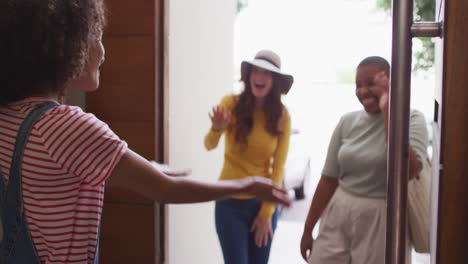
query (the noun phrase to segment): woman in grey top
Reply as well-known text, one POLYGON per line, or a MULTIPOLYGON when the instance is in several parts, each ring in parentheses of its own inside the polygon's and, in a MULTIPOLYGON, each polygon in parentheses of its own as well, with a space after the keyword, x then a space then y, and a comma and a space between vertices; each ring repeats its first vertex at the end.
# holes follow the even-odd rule
MULTIPOLYGON (((381 57, 374 56, 366 58, 358 65, 356 75, 356 96, 363 106, 363 110, 345 114, 340 120, 332 135, 322 175, 311 204, 305 225, 301 243, 301 251, 303 258, 313 264, 340 264, 344 263, 375 264, 384 263, 386 214, 386 165, 388 114, 389 63, 381 57), (321 219, 319 234, 315 241, 312 237, 312 230, 319 219, 321 219)), ((412 109, 410 117, 409 178, 418 175, 422 167, 422 162, 426 157, 426 151, 428 138, 425 120, 421 112, 412 109)))

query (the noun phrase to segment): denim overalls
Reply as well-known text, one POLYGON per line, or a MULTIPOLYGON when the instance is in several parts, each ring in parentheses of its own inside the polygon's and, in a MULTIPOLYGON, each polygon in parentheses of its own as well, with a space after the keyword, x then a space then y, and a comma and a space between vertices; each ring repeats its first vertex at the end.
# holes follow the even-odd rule
MULTIPOLYGON (((29 113, 21 125, 17 137, 14 150, 8 183, 6 187, 0 170, 0 200, 1 216, 3 231, 3 237, 0 242, 0 264, 21 264, 25 263, 32 264, 38 264, 40 263, 32 240, 23 207, 21 171, 23 154, 26 143, 33 125, 38 118, 46 111, 58 105, 56 102, 47 102, 36 107, 29 113)), ((97 245, 94 263, 98 264, 98 247, 97 245)))

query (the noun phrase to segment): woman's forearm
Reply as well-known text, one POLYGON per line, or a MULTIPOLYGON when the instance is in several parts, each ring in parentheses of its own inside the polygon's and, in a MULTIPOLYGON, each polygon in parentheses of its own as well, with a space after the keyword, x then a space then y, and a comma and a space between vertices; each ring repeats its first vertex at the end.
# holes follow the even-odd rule
POLYGON ((223 198, 236 193, 247 191, 251 183, 248 179, 241 181, 206 182, 194 179, 183 177, 170 177, 157 170, 151 163, 131 150, 129 150, 123 156, 114 169, 110 178, 108 184, 116 188, 123 188, 140 194, 149 199, 162 203, 186 203, 201 202, 223 198))
POLYGON ((205 147, 207 150, 211 150, 217 147, 218 144, 221 136, 223 132, 222 130, 217 130, 213 128, 210 128, 210 130, 206 135, 204 139, 204 143, 205 147))
POLYGON ((306 222, 304 228, 304 232, 311 233, 321 215, 328 204, 335 191, 338 186, 338 180, 332 177, 322 176, 318 184, 313 198, 311 204, 307 217, 306 222))
POLYGON ((261 177, 249 177, 241 180, 210 182, 212 183, 189 178, 173 177, 168 176, 158 170, 148 161, 133 151, 128 150, 122 157, 112 172, 107 184, 118 189, 124 189, 141 194, 145 198, 162 203, 194 203, 222 199, 238 193, 247 193, 255 195, 259 200, 263 200, 276 202, 288 205, 289 201, 286 190, 273 186, 271 180, 261 177))
MULTIPOLYGON (((411 179, 419 174, 420 171, 422 167, 422 165, 417 159, 416 154, 414 150, 411 145, 409 145, 408 152, 409 162, 408 167, 409 165, 409 171, 408 178, 411 179)), ((384 118, 384 127, 386 143, 387 143, 389 130, 388 131, 389 126, 388 121, 389 123, 388 115, 389 117, 388 108, 388 104, 387 107, 384 109, 382 111, 384 118)))
POLYGON ((408 176, 410 180, 411 179, 417 176, 420 172, 422 168, 422 164, 421 163, 417 158, 416 153, 411 145, 409 145, 409 151, 408 149, 409 159, 409 172, 408 176))
MULTIPOLYGON (((416 154, 411 145, 409 145, 408 153, 409 161, 409 171, 408 178, 410 179, 418 175, 422 167, 422 165, 417 159, 416 154)), ((389 115, 388 102, 386 106, 386 107, 382 109, 384 120, 385 142, 387 143, 388 139, 389 127, 389 115)))
POLYGON ((168 187, 164 194, 163 203, 190 203, 203 202, 221 199, 243 192, 249 192, 249 180, 233 181, 227 181, 229 180, 214 182, 207 182, 195 180, 187 178, 174 178, 171 182, 172 186, 168 187))

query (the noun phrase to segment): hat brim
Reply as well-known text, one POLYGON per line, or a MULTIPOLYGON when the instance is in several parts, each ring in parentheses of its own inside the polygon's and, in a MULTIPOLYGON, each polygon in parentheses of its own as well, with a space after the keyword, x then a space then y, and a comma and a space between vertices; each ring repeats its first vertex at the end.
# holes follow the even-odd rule
POLYGON ((255 59, 251 61, 243 61, 241 64, 241 79, 246 81, 246 77, 248 73, 249 67, 250 66, 255 66, 269 71, 277 74, 279 78, 278 79, 278 85, 281 90, 283 94, 287 94, 292 86, 294 80, 293 76, 282 72, 281 71, 280 69, 271 63, 265 60, 259 59, 255 59))

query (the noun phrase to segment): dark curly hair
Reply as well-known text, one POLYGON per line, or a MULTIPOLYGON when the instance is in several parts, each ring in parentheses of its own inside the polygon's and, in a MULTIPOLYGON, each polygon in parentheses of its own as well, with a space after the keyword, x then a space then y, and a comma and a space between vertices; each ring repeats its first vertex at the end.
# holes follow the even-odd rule
MULTIPOLYGON (((242 81, 244 85, 244 89, 238 98, 233 109, 233 114, 236 120, 234 129, 235 131, 235 138, 236 142, 246 146, 247 142, 247 138, 253 127, 253 116, 255 108, 255 97, 252 92, 251 86, 249 81, 251 72, 251 66, 249 66, 248 72, 242 81)), ((273 80, 273 87, 266 97, 263 109, 266 116, 266 123, 265 128, 267 132, 273 136, 278 136, 283 132, 279 130, 278 124, 283 112, 283 104, 281 100, 281 89, 277 85, 278 81, 275 81, 280 77, 273 73, 272 72, 273 80)))
POLYGON ((105 8, 103 0, 0 0, 0 86, 0 106, 31 96, 36 96, 54 94, 63 95, 66 83, 71 79, 79 76, 83 70, 89 57, 90 48, 100 35, 105 25, 105 8))

